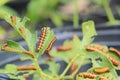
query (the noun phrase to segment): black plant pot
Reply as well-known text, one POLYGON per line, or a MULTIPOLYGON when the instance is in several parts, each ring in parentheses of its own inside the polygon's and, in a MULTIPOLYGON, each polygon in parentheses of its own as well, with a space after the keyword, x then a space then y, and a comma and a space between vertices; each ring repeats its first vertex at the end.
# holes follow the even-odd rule
MULTIPOLYGON (((120 27, 116 26, 117 27, 98 27, 97 30, 98 36, 95 38, 94 43, 97 43, 105 45, 112 47, 114 47, 120 50, 120 27)), ((77 35, 81 38, 82 38, 82 34, 81 30, 82 32, 81 28, 77 29, 72 28, 72 29, 68 27, 64 27, 66 28, 57 29, 53 29, 57 38, 57 40, 54 46, 55 47, 62 44, 64 40, 69 39, 73 38, 72 37, 72 35, 76 34, 77 35)), ((18 65, 27 65, 31 64, 31 61, 20 61, 20 57, 22 56, 14 54, 13 54, 2 52, 0 52, 0 68, 3 68, 6 64, 11 63, 18 65)), ((61 64, 62 67, 60 69, 59 74, 64 70, 67 65, 64 61, 58 60, 56 61, 61 64)), ((20 43, 23 47, 27 48, 27 47, 24 41, 22 40, 24 39, 19 38, 21 39, 16 39, 15 41, 19 42, 19 45, 20 43)), ((80 72, 86 71, 87 69, 91 67, 91 64, 89 64, 82 66, 82 68, 80 70, 80 72)), ((49 67, 45 64, 41 64, 40 62, 40 67, 41 65, 42 69, 45 69, 49 67)), ((40 59, 39 57, 39 61, 47 56, 45 55, 43 55, 40 59)), ((118 75, 120 75, 120 71, 118 71, 118 75)))

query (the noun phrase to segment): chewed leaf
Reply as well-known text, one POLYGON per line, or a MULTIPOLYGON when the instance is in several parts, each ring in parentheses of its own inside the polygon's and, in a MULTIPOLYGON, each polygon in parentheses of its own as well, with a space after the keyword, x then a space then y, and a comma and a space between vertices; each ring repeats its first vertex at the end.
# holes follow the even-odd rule
MULTIPOLYGON (((5 43, 7 48, 8 47, 16 50, 24 50, 24 48, 17 43, 17 42, 9 40, 10 41, 5 42, 0 44, 1 46, 0 47, 0 51, 5 43)), ((19 52, 18 51, 18 53, 19 53, 19 52)))
POLYGON ((98 35, 97 34, 95 28, 94 22, 92 21, 87 21, 89 22, 84 22, 82 25, 82 30, 83 36, 82 43, 83 47, 92 42, 94 38, 94 36, 98 35))
POLYGON ((92 68, 87 71, 90 72, 94 72, 95 67, 96 68, 100 68, 109 67, 110 69, 110 71, 109 72, 101 73, 101 75, 103 75, 104 77, 104 75, 108 77, 109 77, 109 79, 117 80, 117 74, 115 70, 113 65, 107 57, 102 54, 97 53, 93 52, 89 52, 91 53, 88 53, 92 61, 92 68))
POLYGON ((32 34, 25 26, 25 24, 28 20, 29 22, 29 18, 25 17, 22 19, 18 17, 14 16, 9 16, 11 15, 7 16, 6 15, 5 20, 11 25, 12 25, 13 28, 24 38, 28 46, 31 51, 31 52, 35 52, 36 41, 37 39, 37 34, 35 33, 32 34))

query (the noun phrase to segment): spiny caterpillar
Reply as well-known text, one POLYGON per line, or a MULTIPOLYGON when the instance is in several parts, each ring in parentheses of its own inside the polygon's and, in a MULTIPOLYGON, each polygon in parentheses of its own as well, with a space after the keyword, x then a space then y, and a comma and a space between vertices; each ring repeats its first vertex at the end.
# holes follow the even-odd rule
POLYGON ((47 54, 52 48, 52 47, 56 40, 56 37, 54 37, 54 38, 51 42, 48 47, 45 51, 47 54))
POLYGON ((110 68, 108 67, 104 67, 106 68, 96 68, 95 67, 94 72, 99 73, 103 73, 111 71, 110 70, 110 68))
POLYGON ((36 66, 20 66, 16 69, 19 71, 32 70, 36 70, 37 69, 36 66))
MULTIPOLYGON (((108 50, 106 47, 98 44, 89 44, 91 45, 87 45, 86 48, 88 50, 94 51, 93 50, 95 51, 95 49, 99 50, 103 52, 107 52, 108 50)), ((96 50, 96 52, 97 52, 97 51, 96 50)))
POLYGON ((38 44, 36 51, 37 52, 39 52, 40 48, 41 49, 46 36, 47 30, 46 28, 42 28, 41 34, 38 44))
POLYGON ((15 16, 11 16, 10 19, 11 17, 11 21, 13 25, 16 25, 16 20, 15 16))
POLYGON ((120 51, 119 51, 116 49, 111 47, 109 50, 112 52, 116 53, 119 57, 120 55, 120 51))
MULTIPOLYGON (((93 74, 94 73, 83 72, 81 73, 80 73, 76 76, 80 77, 92 79, 96 79, 94 78, 98 77, 97 75, 93 74)), ((106 77, 100 76, 99 77, 100 77, 99 80, 110 80, 110 79, 106 77)))
POLYGON ((45 50, 49 52, 49 51, 52 47, 53 43, 56 41, 56 37, 54 36, 54 32, 48 27, 44 27, 43 29, 42 27, 40 38, 38 42, 37 49, 36 47, 36 52, 39 52, 44 53, 45 51, 45 50))
POLYGON ((58 46, 57 49, 59 51, 65 51, 73 49, 72 48, 72 46, 68 45, 70 46, 58 46))
POLYGON ((120 65, 119 61, 118 61, 110 56, 111 55, 106 54, 108 55, 106 55, 108 59, 110 59, 111 62, 116 66, 120 66, 120 65))
POLYGON ((24 49, 23 53, 29 55, 33 58, 34 58, 34 54, 32 52, 25 50, 24 49))

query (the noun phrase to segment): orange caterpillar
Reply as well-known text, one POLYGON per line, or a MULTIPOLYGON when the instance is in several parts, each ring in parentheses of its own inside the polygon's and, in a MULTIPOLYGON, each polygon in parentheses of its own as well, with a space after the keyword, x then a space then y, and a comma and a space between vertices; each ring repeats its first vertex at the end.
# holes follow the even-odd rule
POLYGON ((1 50, 6 51, 18 53, 23 53, 28 55, 32 57, 33 58, 34 58, 34 54, 33 53, 26 50, 23 51, 12 48, 6 46, 8 46, 7 42, 6 44, 5 42, 2 46, 1 50))
POLYGON ((16 20, 15 16, 11 16, 10 19, 11 17, 11 21, 13 25, 16 25, 16 20))
MULTIPOLYGON (((95 79, 97 76, 98 78, 98 76, 92 73, 84 72, 80 73, 76 76, 80 77, 92 79, 95 79)), ((100 76, 99 80, 111 80, 106 77, 104 77, 100 76)))
POLYGON ((104 67, 106 68, 98 68, 94 69, 94 72, 99 73, 109 72, 110 70, 110 68, 108 67, 104 67))
POLYGON ((38 44, 36 51, 36 52, 40 52, 39 51, 42 47, 46 34, 46 28, 43 28, 41 34, 38 44))
POLYGON ((108 59, 110 59, 111 62, 116 66, 120 66, 120 64, 117 60, 113 58, 109 55, 106 55, 108 59))
POLYGON ((119 51, 116 49, 111 47, 110 50, 110 51, 116 53, 119 57, 120 55, 120 51, 119 51))
POLYGON ((25 50, 24 49, 23 53, 29 55, 33 58, 34 58, 34 54, 32 52, 25 50))
POLYGON ((65 51, 73 49, 72 48, 72 46, 68 45, 70 46, 58 46, 57 49, 59 51, 65 51))
POLYGON ((52 47, 56 40, 56 36, 51 42, 48 47, 45 51, 47 54, 52 48, 52 47))
POLYGON ((37 69, 36 66, 21 66, 17 68, 18 71, 22 71, 29 70, 36 70, 37 69))
POLYGON ((25 32, 23 28, 21 27, 20 26, 19 30, 21 33, 21 34, 25 35, 25 32))

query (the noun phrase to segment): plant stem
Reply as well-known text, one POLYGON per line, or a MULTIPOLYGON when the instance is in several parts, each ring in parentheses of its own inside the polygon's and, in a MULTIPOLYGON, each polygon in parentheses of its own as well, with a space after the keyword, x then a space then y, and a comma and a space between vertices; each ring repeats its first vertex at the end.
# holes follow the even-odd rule
POLYGON ((40 67, 38 63, 38 61, 35 57, 34 62, 37 68, 37 71, 40 76, 42 80, 45 80, 46 76, 49 80, 52 80, 52 78, 44 73, 43 73, 41 68, 40 67))
POLYGON ((112 11, 109 4, 108 0, 102 0, 103 4, 105 10, 110 23, 110 24, 114 24, 115 22, 115 18, 113 14, 112 15, 112 11))
POLYGON ((71 75, 71 76, 75 76, 78 71, 81 67, 84 62, 84 57, 80 62, 77 68, 71 75))
POLYGON ((60 79, 63 78, 63 77, 67 72, 71 66, 74 61, 80 56, 78 55, 76 55, 71 61, 65 69, 63 73, 60 75, 60 79))

